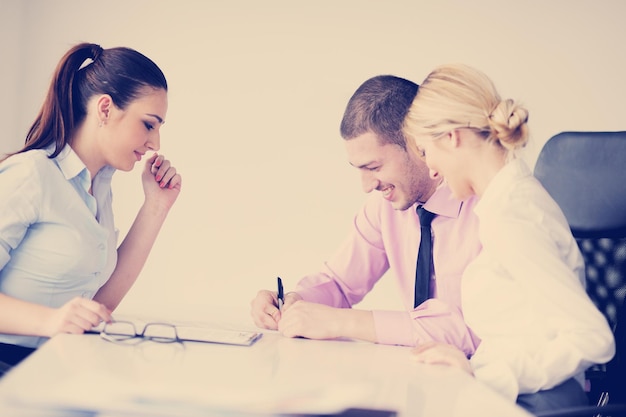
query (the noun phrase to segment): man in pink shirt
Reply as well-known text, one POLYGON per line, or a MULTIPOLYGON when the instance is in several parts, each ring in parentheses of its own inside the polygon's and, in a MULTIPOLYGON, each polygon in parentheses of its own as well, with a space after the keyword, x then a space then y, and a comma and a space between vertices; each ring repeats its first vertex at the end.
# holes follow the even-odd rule
POLYGON ((481 250, 477 234, 477 220, 473 213, 474 200, 461 201, 454 199, 446 185, 430 178, 428 168, 415 152, 409 149, 402 132, 404 118, 419 88, 415 83, 398 77, 385 75, 371 78, 358 88, 348 103, 341 125, 341 134, 345 141, 349 163, 361 172, 362 185, 365 192, 380 191, 369 197, 354 219, 353 230, 340 247, 318 272, 301 278, 294 292, 285 293, 283 308, 279 310, 277 292, 261 290, 251 302, 251 314, 256 325, 263 328, 278 330, 286 336, 319 339, 346 337, 379 343, 412 346, 428 341, 439 341, 453 344, 471 356, 479 341, 464 323, 461 311, 460 280, 465 267, 481 250), (433 243, 433 264, 429 298, 414 308, 414 294, 417 256, 421 233, 416 208, 421 205, 437 215, 432 223, 433 243), (401 311, 367 311, 354 308, 389 269, 397 282, 405 309, 401 311))

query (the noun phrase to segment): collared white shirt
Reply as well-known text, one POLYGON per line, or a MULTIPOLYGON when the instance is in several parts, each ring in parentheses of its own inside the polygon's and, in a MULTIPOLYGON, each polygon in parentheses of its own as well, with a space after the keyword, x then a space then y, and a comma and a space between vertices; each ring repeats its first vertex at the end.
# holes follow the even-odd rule
POLYGON ((581 377, 584 370, 594 363, 604 363, 611 359, 615 349, 613 335, 605 318, 592 302, 584 290, 584 262, 562 211, 520 158, 508 163, 491 182, 475 209, 480 224, 479 236, 484 249, 468 267, 463 277, 462 296, 463 311, 468 325, 483 340, 471 360, 476 377, 514 401, 518 394, 529 393, 551 388, 571 377, 581 377))
MULTIPOLYGON (((0 164, 0 292, 14 298, 55 308, 61 306, 76 296, 92 298, 100 287, 110 278, 117 261, 117 232, 114 226, 112 207, 111 181, 114 169, 106 166, 97 173, 92 184, 90 175, 84 164, 69 146, 65 146, 58 156, 52 159, 48 157, 50 150, 33 150, 12 156, 0 164), (92 185, 92 195, 88 192, 92 185)), ((0 342, 32 347, 38 347, 47 338, 0 334, 0 342)))

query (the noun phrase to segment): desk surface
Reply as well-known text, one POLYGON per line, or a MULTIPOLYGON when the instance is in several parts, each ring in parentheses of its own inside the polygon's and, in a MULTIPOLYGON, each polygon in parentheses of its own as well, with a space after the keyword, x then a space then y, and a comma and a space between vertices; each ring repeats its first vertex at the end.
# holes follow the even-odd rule
POLYGON ((50 340, 19 366, 0 380, 0 415, 35 416, 136 416, 217 416, 317 414, 331 414, 351 407, 397 411, 397 417, 431 416, 435 417, 472 416, 523 417, 529 415, 521 409, 508 403, 464 373, 453 368, 412 363, 409 357, 409 348, 341 340, 325 341, 286 338, 275 332, 267 332, 252 346, 246 347, 187 342, 183 344, 161 344, 147 341, 134 346, 121 346, 103 340, 97 335, 60 335, 50 340))

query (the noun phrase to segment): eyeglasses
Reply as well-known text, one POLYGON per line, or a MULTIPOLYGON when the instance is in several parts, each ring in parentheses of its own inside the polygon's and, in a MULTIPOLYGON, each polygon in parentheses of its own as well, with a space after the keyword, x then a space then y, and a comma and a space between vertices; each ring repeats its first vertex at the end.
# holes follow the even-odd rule
POLYGON ((105 324, 100 333, 101 338, 110 342, 124 344, 135 344, 143 341, 148 340, 160 343, 170 343, 181 342, 175 326, 171 324, 154 322, 145 324, 142 329, 138 332, 133 322, 127 321, 117 321, 105 324))

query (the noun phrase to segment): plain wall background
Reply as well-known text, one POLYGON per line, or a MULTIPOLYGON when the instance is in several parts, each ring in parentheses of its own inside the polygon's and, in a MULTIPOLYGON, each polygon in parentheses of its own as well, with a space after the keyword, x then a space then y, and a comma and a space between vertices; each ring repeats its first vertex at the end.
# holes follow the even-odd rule
MULTIPOLYGON (((364 80, 377 74, 393 74, 420 82, 437 64, 460 61, 480 68, 493 79, 502 96, 521 100, 530 110, 531 143, 524 154, 532 168, 541 145, 552 135, 564 130, 625 130, 625 105, 626 29, 623 23, 626 4, 619 0, 476 0, 414 1, 322 0, 241 0, 221 1, 109 0, 103 3, 74 0, 0 0, 0 154, 18 149, 41 104, 53 70, 61 56, 74 44, 86 40, 106 47, 131 46, 152 58, 164 70, 170 86, 168 120, 161 132, 161 150, 183 174, 183 190, 164 227, 140 278, 119 308, 120 312, 163 316, 200 317, 228 304, 247 316, 250 302, 259 288, 274 288, 276 275, 282 275, 288 291, 301 276, 318 268, 340 243, 351 226, 352 217, 364 199, 357 171, 348 165, 338 128, 347 100, 364 80)), ((143 198, 138 165, 132 173, 118 172, 114 180, 114 207, 121 236, 125 235, 143 198)), ((360 306, 364 308, 400 308, 390 277, 385 277, 360 306)))

